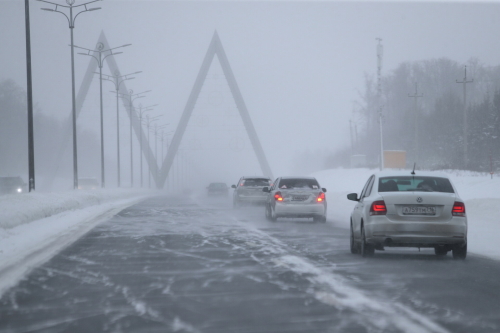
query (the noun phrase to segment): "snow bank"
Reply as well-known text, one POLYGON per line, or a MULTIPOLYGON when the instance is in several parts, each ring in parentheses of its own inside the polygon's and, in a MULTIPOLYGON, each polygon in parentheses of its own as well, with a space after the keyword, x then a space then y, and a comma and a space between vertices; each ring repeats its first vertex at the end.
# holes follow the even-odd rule
POLYGON ((20 195, 14 195, 0 196, 0 297, 5 290, 17 283, 27 272, 48 260, 62 249, 69 245, 100 223, 107 220, 120 211, 148 197, 160 194, 156 191, 133 189, 101 190, 71 191, 55 193, 32 193, 20 195))
POLYGON ((35 192, 19 195, 8 195, 0 196, 0 228, 8 229, 23 224, 38 220, 70 210, 74 210, 123 199, 152 195, 153 192, 148 190, 130 189, 122 189, 100 190, 91 190, 71 191, 55 193, 39 193, 35 192))
MULTIPOLYGON (((500 248, 496 244, 500 238, 500 177, 494 176, 492 180, 490 174, 465 171, 446 170, 438 172, 448 174, 458 193, 465 202, 468 219, 468 250, 473 253, 500 260, 500 248)), ((379 170, 359 169, 333 169, 320 171, 312 174, 320 182, 321 186, 327 188, 328 220, 333 222, 336 226, 349 229, 350 215, 356 203, 347 199, 346 194, 355 192, 359 194, 370 175, 379 170)))

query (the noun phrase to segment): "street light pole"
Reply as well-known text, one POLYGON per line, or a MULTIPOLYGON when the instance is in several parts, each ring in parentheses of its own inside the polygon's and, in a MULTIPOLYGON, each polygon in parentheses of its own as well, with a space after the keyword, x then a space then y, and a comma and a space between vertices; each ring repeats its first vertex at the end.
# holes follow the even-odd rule
POLYGON ((29 192, 34 191, 35 189, 35 177, 34 154, 34 142, 33 119, 33 110, 32 87, 31 51, 30 26, 29 5, 29 1, 25 0, 25 14, 26 36, 26 54, 27 76, 27 104, 28 126, 28 167, 29 175, 28 179, 29 187, 29 192))
MULTIPOLYGON (((155 124, 154 132, 155 138, 155 162, 158 163, 158 161, 157 155, 158 151, 157 148, 158 134, 158 130, 166 127, 166 125, 164 125, 158 126, 156 122, 155 124)), ((157 176, 159 175, 157 174, 158 168, 158 164, 157 165, 156 171, 155 178, 157 184, 158 179, 157 176)))
POLYGON ((157 104, 145 107, 142 107, 142 104, 139 104, 139 117, 140 131, 139 135, 140 139, 140 169, 141 189, 143 186, 143 151, 142 132, 142 128, 143 120, 142 122, 143 114, 146 112, 152 110, 152 107, 159 105, 157 104))
POLYGON ((55 9, 41 8, 42 10, 55 12, 60 13, 66 17, 68 21, 70 30, 71 40, 71 62, 72 84, 72 118, 73 140, 73 172, 74 176, 73 183, 74 189, 78 189, 78 176, 77 153, 76 119, 76 108, 75 85, 74 60, 74 50, 73 35, 74 23, 78 15, 84 12, 97 10, 102 8, 98 7, 94 8, 87 8, 87 5, 102 0, 94 0, 80 5, 74 6, 75 0, 65 0, 68 6, 62 5, 44 0, 36 0, 43 2, 51 4, 56 6, 55 9), (73 8, 79 7, 83 6, 85 9, 79 12, 73 17, 73 8), (69 16, 62 12, 58 10, 58 6, 59 7, 69 8, 69 16))
POLYGON ((148 143, 148 157, 147 159, 149 172, 148 170, 148 187, 151 188, 151 184, 150 181, 151 177, 150 164, 150 158, 151 160, 150 151, 150 138, 149 136, 151 123, 158 120, 157 118, 161 116, 160 115, 153 117, 150 118, 149 115, 146 115, 147 123, 147 129, 148 135, 147 139, 148 143))
POLYGON ((85 53, 77 53, 83 55, 90 56, 96 60, 98 64, 99 70, 100 97, 100 124, 101 146, 101 188, 105 188, 105 179, 104 156, 104 146, 103 123, 103 106, 102 83, 102 71, 104 60, 111 55, 116 55, 124 53, 122 52, 113 52, 113 50, 132 45, 130 44, 123 45, 114 48, 104 49, 104 44, 100 42, 97 45, 95 50, 88 49, 74 45, 74 47, 88 51, 85 53), (103 57, 101 55, 106 52, 110 52, 103 57), (98 57, 93 54, 97 53, 98 57))
POLYGON ((464 146, 463 144, 464 153, 463 155, 464 159, 463 164, 464 162, 464 170, 467 169, 468 165, 468 132, 467 125, 468 127, 467 113, 466 90, 466 84, 474 82, 473 78, 472 80, 467 80, 467 75, 466 66, 465 65, 464 70, 464 79, 461 81, 456 80, 456 83, 462 83, 463 85, 463 126, 464 146))
POLYGON ((103 74, 107 77, 103 79, 111 82, 115 84, 116 97, 116 101, 117 109, 116 107, 117 121, 117 186, 119 187, 121 186, 120 167, 120 142, 119 137, 120 139, 119 130, 119 89, 121 84, 127 80, 135 79, 128 76, 140 73, 142 72, 140 71, 124 75, 120 75, 116 70, 115 75, 111 76, 112 75, 103 74))
POLYGON ((130 129, 130 160, 131 180, 131 187, 133 187, 133 149, 132 140, 132 119, 133 101, 139 98, 143 98, 146 97, 141 95, 145 93, 152 91, 150 90, 139 93, 134 94, 132 89, 130 89, 128 94, 126 95, 129 99, 130 129))

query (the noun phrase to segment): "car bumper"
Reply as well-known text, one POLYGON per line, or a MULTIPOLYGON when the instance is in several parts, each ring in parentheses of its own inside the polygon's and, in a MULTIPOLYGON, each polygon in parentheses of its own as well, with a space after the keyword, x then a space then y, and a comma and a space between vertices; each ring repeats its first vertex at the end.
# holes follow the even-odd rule
POLYGON ((374 217, 370 222, 365 224, 365 235, 367 243, 378 244, 384 246, 432 247, 442 245, 446 245, 467 244, 467 219, 464 217, 454 217, 445 222, 430 222, 408 221, 395 222, 389 221, 384 217, 374 217))
POLYGON ((275 205, 275 212, 277 217, 305 217, 322 216, 326 216, 326 205, 321 203, 301 204, 277 203, 275 205))
POLYGON ((255 203, 264 204, 267 198, 267 196, 250 196, 238 195, 237 197, 236 195, 236 200, 243 203, 255 203))

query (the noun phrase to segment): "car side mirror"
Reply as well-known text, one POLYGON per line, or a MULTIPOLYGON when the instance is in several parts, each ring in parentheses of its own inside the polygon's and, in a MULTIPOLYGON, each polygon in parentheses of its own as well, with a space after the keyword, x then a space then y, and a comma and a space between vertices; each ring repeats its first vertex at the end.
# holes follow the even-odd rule
POLYGON ((327 191, 327 189, 326 188, 322 188, 322 190, 325 194, 327 191))
POLYGON ((268 193, 269 191, 269 187, 265 186, 267 187, 263 187, 262 191, 268 193))
POLYGON ((236 187, 236 185, 232 185, 231 188, 235 189, 236 187))
POLYGON ((347 199, 354 201, 359 201, 359 199, 357 195, 357 193, 351 193, 347 195, 347 199))

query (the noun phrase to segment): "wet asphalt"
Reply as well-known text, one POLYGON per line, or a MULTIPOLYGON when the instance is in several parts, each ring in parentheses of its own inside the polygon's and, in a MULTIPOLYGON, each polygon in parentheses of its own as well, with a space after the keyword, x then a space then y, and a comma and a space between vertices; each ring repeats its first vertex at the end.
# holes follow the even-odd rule
POLYGON ((0 300, 0 332, 300 332, 500 332, 500 262, 470 254, 465 261, 452 260, 451 254, 439 258, 429 249, 389 249, 383 252, 377 251, 372 259, 349 253, 349 231, 336 226, 339 222, 315 223, 307 219, 284 219, 273 222, 265 221, 263 207, 254 206, 233 210, 229 198, 200 198, 156 197, 127 208, 98 226, 46 263, 33 269, 18 285, 5 292, 0 300))

